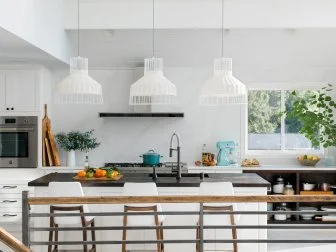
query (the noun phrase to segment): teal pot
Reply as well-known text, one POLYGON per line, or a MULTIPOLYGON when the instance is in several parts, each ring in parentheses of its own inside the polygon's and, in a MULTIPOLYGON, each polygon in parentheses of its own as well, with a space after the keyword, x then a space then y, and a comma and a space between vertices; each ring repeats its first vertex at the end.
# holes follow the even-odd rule
POLYGON ((162 156, 154 151, 155 150, 150 150, 146 153, 145 153, 141 156, 139 156, 143 158, 143 164, 147 166, 158 166, 156 165, 160 164, 160 159, 162 156))

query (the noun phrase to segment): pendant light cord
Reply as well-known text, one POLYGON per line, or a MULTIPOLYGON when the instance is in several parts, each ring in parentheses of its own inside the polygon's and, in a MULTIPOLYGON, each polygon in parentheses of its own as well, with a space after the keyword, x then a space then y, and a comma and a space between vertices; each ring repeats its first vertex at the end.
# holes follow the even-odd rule
POLYGON ((222 29, 221 34, 222 32, 221 36, 222 34, 222 43, 221 47, 222 59, 224 56, 224 0, 222 0, 222 29))
POLYGON ((155 3, 154 1, 156 0, 153 0, 152 3, 152 14, 153 12, 152 21, 152 49, 153 59, 155 56, 155 3))
POLYGON ((78 12, 77 19, 78 17, 77 23, 78 21, 77 26, 77 38, 78 42, 77 40, 78 44, 77 50, 78 58, 80 54, 80 33, 79 35, 80 31, 79 32, 80 28, 79 30, 80 26, 79 28, 80 18, 80 9, 79 11, 80 5, 80 0, 77 1, 78 7, 78 12))

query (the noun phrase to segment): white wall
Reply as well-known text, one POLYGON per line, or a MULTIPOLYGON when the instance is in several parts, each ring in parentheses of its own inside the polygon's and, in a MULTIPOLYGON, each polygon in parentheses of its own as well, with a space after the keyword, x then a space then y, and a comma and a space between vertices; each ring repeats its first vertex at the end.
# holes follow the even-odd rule
POLYGON ((64 30, 63 3, 61 0, 0 0, 0 26, 51 55, 52 56, 64 62, 68 62, 70 53, 70 49, 69 42, 64 30))
MULTIPOLYGON (((83 130, 94 128, 97 136, 102 143, 101 147, 91 154, 91 158, 94 163, 113 161, 142 161, 138 156, 153 148, 164 156, 164 161, 169 161, 168 154, 170 137, 174 131, 180 133, 182 142, 182 161, 190 163, 201 157, 202 144, 206 143, 209 147, 209 151, 216 152, 215 147, 216 142, 221 139, 235 140, 239 141, 240 132, 236 130, 240 120, 239 115, 239 107, 233 107, 221 109, 207 109, 198 106, 198 91, 201 84, 211 73, 211 69, 200 71, 193 69, 166 69, 165 74, 172 82, 176 83, 179 93, 180 106, 175 110, 185 112, 185 118, 114 118, 104 119, 98 118, 98 112, 121 112, 132 111, 128 105, 129 85, 136 80, 135 70, 100 70, 91 71, 91 75, 103 85, 105 104, 101 106, 67 106, 55 104, 53 121, 55 132, 72 130, 76 129, 83 130)), ((64 73, 57 73, 54 80, 59 80, 64 73)), ((78 160, 83 163, 83 155, 78 160)))
MULTIPOLYGON (((215 147, 217 140, 231 140, 243 142, 243 133, 239 130, 241 125, 240 108, 233 106, 218 108, 199 107, 197 98, 200 85, 213 73, 211 68, 169 68, 164 71, 167 78, 177 85, 180 103, 174 110, 185 112, 185 118, 114 118, 104 119, 98 118, 98 112, 128 112, 133 110, 128 106, 129 85, 134 82, 142 71, 132 69, 118 70, 92 70, 89 74, 103 85, 105 104, 100 106, 75 106, 54 104, 53 127, 55 132, 75 130, 88 130, 92 128, 96 129, 96 135, 103 144, 89 155, 93 164, 98 164, 110 161, 142 161, 138 156, 150 149, 154 149, 164 156, 164 161, 170 161, 168 154, 170 136, 174 132, 180 133, 182 141, 182 161, 192 164, 195 160, 200 159, 202 144, 206 143, 210 152, 217 153, 215 147)), ((336 72, 336 67, 331 71, 331 67, 324 68, 318 67, 316 68, 300 69, 300 71, 309 71, 309 81, 335 81, 336 77, 332 72, 336 72)), ((260 73, 256 73, 255 68, 235 69, 240 79, 245 81, 248 87, 253 86, 248 82, 256 82, 260 73)), ((273 75, 268 75, 269 83, 278 81, 284 77, 291 76, 292 70, 273 71, 273 75)), ((55 82, 59 80, 68 73, 66 71, 54 73, 55 82)), ((78 154, 78 164, 83 164, 84 154, 78 154)), ((258 69, 262 73, 268 69, 258 69)), ((64 161, 65 155, 61 155, 64 161)), ((295 83, 295 78, 291 80, 295 83)))

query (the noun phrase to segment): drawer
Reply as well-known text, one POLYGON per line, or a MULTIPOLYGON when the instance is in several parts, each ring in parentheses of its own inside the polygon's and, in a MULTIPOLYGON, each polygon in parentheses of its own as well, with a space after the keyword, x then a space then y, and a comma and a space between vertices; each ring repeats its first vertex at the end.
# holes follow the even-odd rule
POLYGON ((0 207, 0 211, 2 211, 1 209, 16 208, 20 208, 21 210, 22 206, 22 199, 20 198, 12 198, 14 197, 10 198, 9 197, 7 198, 0 198, 0 207))
POLYGON ((9 212, 0 212, 0 223, 11 223, 20 222, 22 218, 22 212, 20 211, 13 211, 9 212))
POLYGON ((27 185, 8 184, 3 184, 1 185, 0 186, 0 195, 3 194, 8 194, 17 193, 21 194, 23 192, 21 191, 27 190, 28 192, 29 188, 27 185))

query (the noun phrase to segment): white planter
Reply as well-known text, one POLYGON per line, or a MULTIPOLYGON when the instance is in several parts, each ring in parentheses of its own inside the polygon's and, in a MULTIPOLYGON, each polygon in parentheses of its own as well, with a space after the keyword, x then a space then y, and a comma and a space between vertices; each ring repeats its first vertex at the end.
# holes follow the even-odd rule
POLYGON ((70 167, 75 167, 76 163, 76 159, 75 152, 76 151, 72 150, 68 152, 67 153, 67 166, 70 167))

